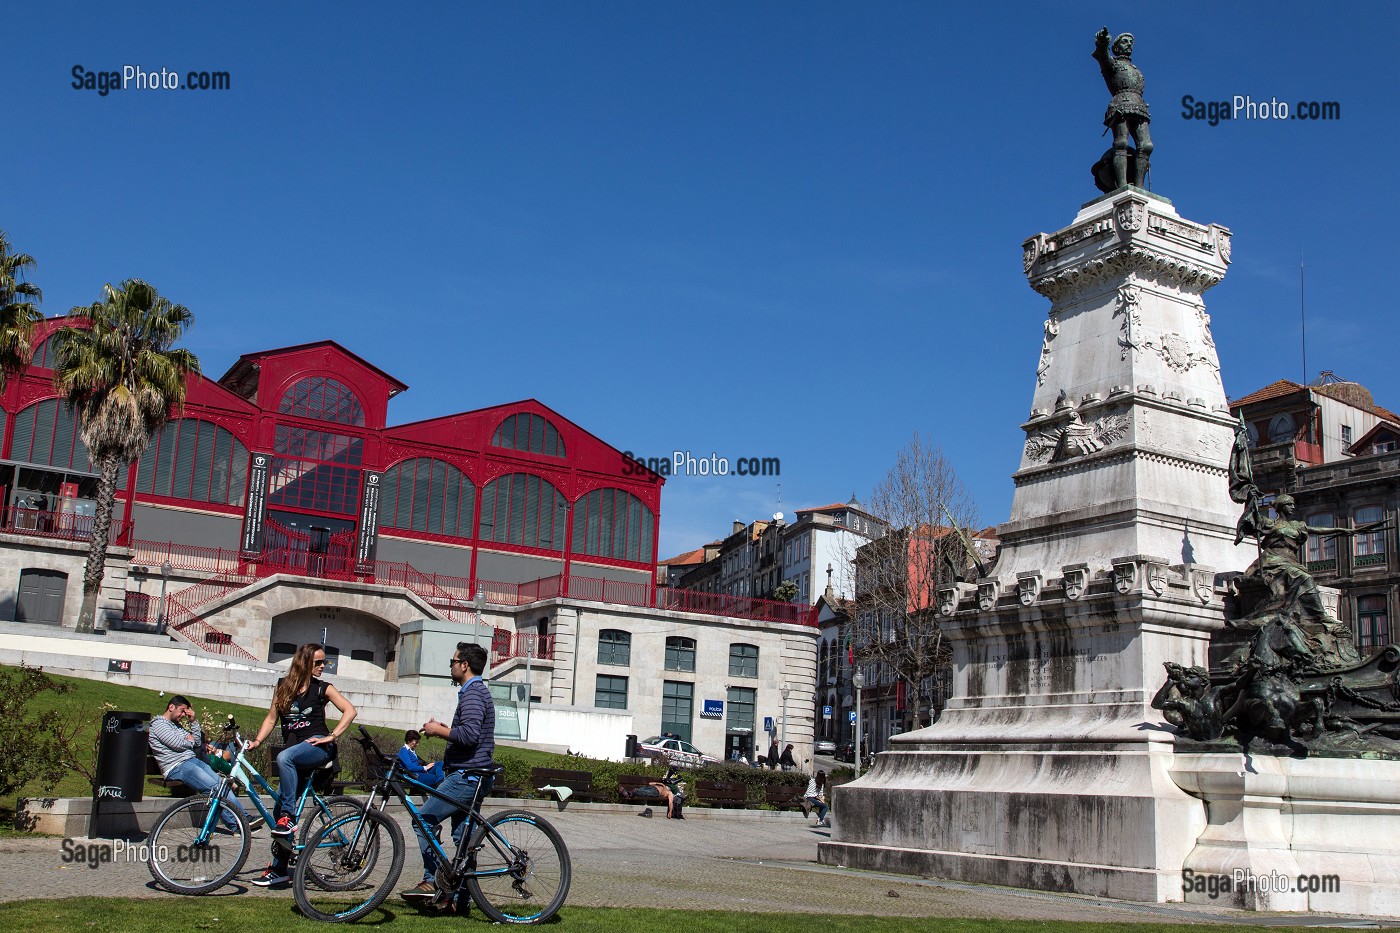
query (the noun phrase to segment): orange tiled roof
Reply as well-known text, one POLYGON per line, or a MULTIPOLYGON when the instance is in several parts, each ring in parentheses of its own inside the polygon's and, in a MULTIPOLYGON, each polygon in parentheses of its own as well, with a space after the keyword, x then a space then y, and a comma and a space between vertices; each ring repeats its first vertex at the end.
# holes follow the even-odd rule
POLYGON ((674 566, 700 564, 704 563, 704 559, 705 547, 701 547, 681 554, 668 560, 659 561, 659 563, 670 566, 674 566))
POLYGON ((1282 379, 1241 398, 1234 400, 1229 404, 1232 408, 1268 400, 1286 395, 1302 390, 1304 386, 1290 380, 1282 379))

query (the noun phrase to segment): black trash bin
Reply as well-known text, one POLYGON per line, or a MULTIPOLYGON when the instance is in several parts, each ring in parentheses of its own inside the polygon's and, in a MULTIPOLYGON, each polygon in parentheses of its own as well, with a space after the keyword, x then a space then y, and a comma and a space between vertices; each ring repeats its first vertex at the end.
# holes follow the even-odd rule
POLYGON ((94 794, 95 800, 118 800, 137 803, 143 799, 148 748, 148 723, 151 714, 140 712, 113 712, 104 714, 99 733, 94 794))

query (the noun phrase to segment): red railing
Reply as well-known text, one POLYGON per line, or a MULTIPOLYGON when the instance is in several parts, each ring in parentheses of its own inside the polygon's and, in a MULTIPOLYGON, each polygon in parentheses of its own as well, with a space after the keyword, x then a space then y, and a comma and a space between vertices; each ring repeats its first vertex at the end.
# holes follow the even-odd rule
POLYGON ((205 547, 168 542, 158 542, 135 540, 132 544, 133 551, 132 564, 145 565, 155 573, 166 561, 170 563, 172 570, 211 574, 218 573, 249 573, 247 565, 237 550, 205 547))
POLYGON ((497 628, 493 634, 492 643, 493 664, 513 658, 530 658, 534 660, 550 661, 554 659, 556 636, 524 633, 513 633, 507 630, 497 628))
MULTIPOLYGON (((0 508, 0 532, 33 537, 73 541, 88 541, 91 537, 95 517, 82 515, 72 512, 39 510, 20 507, 0 508)), ((113 521, 110 527, 109 543, 119 546, 129 546, 133 523, 113 521)))
POLYGON ((210 626, 199 617, 200 610, 220 597, 255 582, 255 578, 238 573, 224 573, 215 575, 194 585, 169 595, 166 608, 166 623, 167 631, 207 651, 219 654, 238 656, 247 660, 258 660, 255 656, 233 642, 231 636, 210 626))

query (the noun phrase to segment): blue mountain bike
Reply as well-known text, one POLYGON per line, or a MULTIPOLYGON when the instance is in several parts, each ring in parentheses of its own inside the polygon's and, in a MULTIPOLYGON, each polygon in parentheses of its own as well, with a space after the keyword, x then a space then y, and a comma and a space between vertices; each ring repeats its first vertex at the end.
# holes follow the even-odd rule
MULTIPOLYGON (((225 794, 246 790, 253 805, 269 827, 274 823, 273 816, 258 794, 276 795, 271 785, 245 758, 247 744, 231 720, 224 731, 233 733, 232 746, 238 750, 230 770, 210 792, 175 802, 160 816, 147 838, 148 868, 156 883, 169 892, 185 895, 208 894, 229 882, 243 867, 250 853, 252 832, 245 814, 227 800, 225 794)), ((312 835, 341 815, 361 812, 362 800, 347 795, 324 797, 316 791, 314 778, 306 781, 296 804, 295 819, 300 826, 297 844, 285 843, 295 853, 300 852, 312 835)))

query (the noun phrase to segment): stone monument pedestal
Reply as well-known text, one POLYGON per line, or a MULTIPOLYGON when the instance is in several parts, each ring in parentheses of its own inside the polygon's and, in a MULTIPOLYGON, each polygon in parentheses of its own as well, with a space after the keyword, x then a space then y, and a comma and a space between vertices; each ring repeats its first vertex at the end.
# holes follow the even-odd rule
POLYGON ((1271 911, 1318 911, 1392 917, 1400 913, 1400 762, 1366 759, 1320 758, 1299 759, 1219 753, 1177 755, 1170 772, 1176 782, 1207 805, 1209 824, 1184 862, 1185 901, 1271 911))
POLYGON ((936 725, 894 738, 869 775, 835 790, 836 834, 818 849, 824 863, 1136 900, 1180 900, 1182 867, 1206 823, 1206 807, 1171 780, 1174 732, 1150 704, 1165 675, 1163 664, 1206 665, 1210 634, 1224 625, 1225 572, 1247 567, 1254 549, 1233 544, 1238 508, 1229 498, 1226 466, 1234 432, 1201 293, 1222 280, 1231 254, 1228 230, 1183 219, 1166 199, 1124 187, 1083 206, 1069 227, 1025 242, 1025 270, 1033 288, 1051 300, 1043 336, 1010 521, 998 528, 1003 548, 986 579, 941 589, 938 602, 955 665, 954 697, 936 725))

